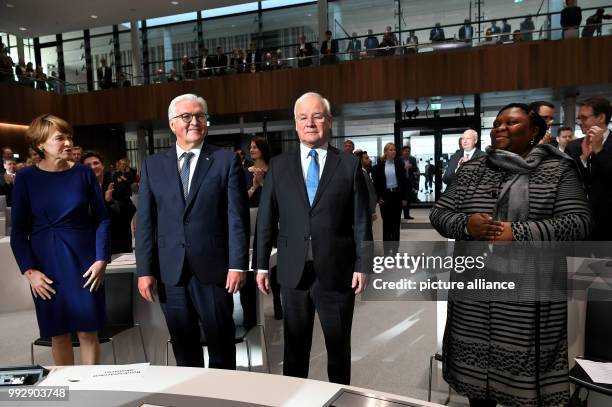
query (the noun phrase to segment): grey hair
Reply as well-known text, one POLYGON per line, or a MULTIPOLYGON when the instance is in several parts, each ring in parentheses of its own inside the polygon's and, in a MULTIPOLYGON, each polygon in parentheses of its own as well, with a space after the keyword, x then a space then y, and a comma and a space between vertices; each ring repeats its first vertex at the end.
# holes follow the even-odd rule
POLYGON ((479 136, 477 131, 473 129, 469 129, 463 132, 462 136, 468 134, 472 135, 475 139, 476 144, 477 143, 479 139, 479 136))
POLYGON ((297 106, 301 103, 305 101, 307 99, 311 97, 315 97, 321 100, 325 110, 325 114, 331 117, 331 107, 329 101, 321 95, 315 92, 307 92, 298 98, 295 103, 294 108, 294 117, 297 117, 297 106))
POLYGON ((177 104, 183 102, 187 101, 191 101, 199 103, 203 107, 204 113, 208 113, 207 106, 205 99, 201 97, 194 94, 184 94, 174 98, 170 103, 168 110, 168 117, 170 121, 172 118, 176 117, 176 108, 177 104))

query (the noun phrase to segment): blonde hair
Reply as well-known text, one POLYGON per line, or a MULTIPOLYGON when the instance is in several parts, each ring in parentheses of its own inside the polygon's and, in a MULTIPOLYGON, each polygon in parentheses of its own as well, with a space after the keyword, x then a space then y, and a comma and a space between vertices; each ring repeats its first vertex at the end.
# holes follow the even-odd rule
MULTIPOLYGON (((383 154, 381 158, 383 162, 384 161, 387 160, 387 153, 390 147, 392 147, 396 148, 394 143, 390 142, 386 144, 385 145, 383 149, 383 154)), ((397 148, 396 150, 396 155, 397 153, 397 148)))
POLYGON ((26 131, 26 138, 29 143, 31 148, 42 158, 44 158, 44 152, 37 146, 46 141, 53 130, 56 130, 64 134, 73 135, 73 128, 68 122, 56 116, 50 114, 47 114, 36 117, 30 124, 30 125, 26 131))

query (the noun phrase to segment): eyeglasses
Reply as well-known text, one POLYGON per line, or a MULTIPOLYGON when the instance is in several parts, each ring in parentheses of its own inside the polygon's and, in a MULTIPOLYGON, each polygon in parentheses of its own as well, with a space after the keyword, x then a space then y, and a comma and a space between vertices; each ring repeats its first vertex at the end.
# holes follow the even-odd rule
POLYGON ((326 115, 321 113, 315 113, 317 114, 313 114, 310 118, 306 116, 300 116, 297 118, 298 122, 302 123, 306 123, 309 119, 311 119, 316 122, 320 123, 324 121, 326 119, 326 115))
POLYGON ((583 122, 590 118, 590 117, 594 117, 596 115, 589 115, 587 116, 578 116, 576 120, 576 122, 581 122, 581 121, 583 122))
POLYGON ((173 117, 172 119, 180 118, 183 122, 187 123, 191 123, 192 119, 195 117, 198 122, 202 123, 207 121, 208 115, 204 113, 183 113, 183 114, 173 117))

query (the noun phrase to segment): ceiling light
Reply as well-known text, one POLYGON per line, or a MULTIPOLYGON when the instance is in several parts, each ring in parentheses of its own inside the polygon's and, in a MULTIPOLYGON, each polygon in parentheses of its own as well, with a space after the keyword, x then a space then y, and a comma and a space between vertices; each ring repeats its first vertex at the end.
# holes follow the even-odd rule
POLYGON ((25 31, 28 29, 24 27, 19 27, 19 30, 21 31, 25 31))
POLYGON ((99 17, 96 15, 91 15, 90 17, 93 19, 97 19, 99 17))
POLYGON ((171 1, 171 4, 173 5, 177 5, 180 3, 177 1, 171 1))
POLYGON ((9 3, 6 3, 6 7, 10 8, 14 8, 14 5, 9 3))

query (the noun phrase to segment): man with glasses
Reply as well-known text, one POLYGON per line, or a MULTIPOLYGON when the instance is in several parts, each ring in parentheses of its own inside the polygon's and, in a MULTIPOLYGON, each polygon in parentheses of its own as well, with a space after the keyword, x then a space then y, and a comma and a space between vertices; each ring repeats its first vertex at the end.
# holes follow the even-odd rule
POLYGON ((207 106, 204 99, 192 94, 184 94, 173 99, 168 109, 169 125, 176 138, 176 145, 167 150, 149 157, 142 163, 136 234, 136 254, 139 292, 144 299, 153 303, 156 284, 161 305, 170 334, 177 365, 182 366, 203 367, 204 363, 200 337, 200 323, 208 342, 209 368, 236 369, 233 311, 233 294, 239 291, 245 281, 244 270, 248 268, 249 216, 245 181, 239 157, 232 151, 216 147, 205 142, 207 131, 207 106))
POLYGON ((556 106, 552 103, 547 101, 538 101, 530 103, 530 109, 536 112, 543 118, 547 125, 547 130, 544 136, 540 142, 540 144, 550 144, 553 140, 551 134, 551 127, 554 122, 555 110, 556 106))
POLYGON ((329 381, 349 385, 351 370, 351 331, 355 296, 364 290, 367 280, 360 263, 368 264, 363 255, 362 242, 372 241, 371 216, 368 205, 368 195, 360 160, 356 157, 330 146, 328 142, 332 124, 329 102, 318 94, 310 92, 301 96, 295 103, 294 115, 300 146, 297 151, 280 155, 271 160, 261 197, 257 221, 257 282, 259 290, 265 294, 269 292, 269 259, 276 230, 280 224, 277 241, 278 253, 277 270, 283 308, 284 361, 283 366, 284 375, 304 378, 308 376, 315 310, 319 317, 327 349, 329 381))
POLYGON ((575 140, 569 143, 565 150, 568 154, 578 161, 584 179, 587 185, 588 196, 592 206, 594 222, 594 229, 590 240, 605 241, 612 241, 612 218, 609 213, 612 206, 612 141, 609 126, 612 114, 612 106, 608 98, 597 96, 582 101, 579 105, 577 121, 585 138, 575 140))

